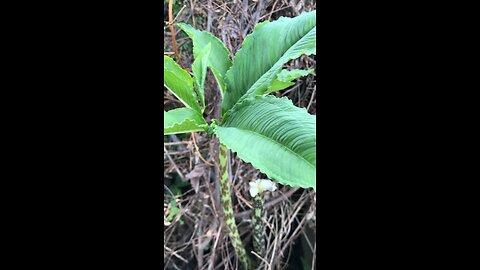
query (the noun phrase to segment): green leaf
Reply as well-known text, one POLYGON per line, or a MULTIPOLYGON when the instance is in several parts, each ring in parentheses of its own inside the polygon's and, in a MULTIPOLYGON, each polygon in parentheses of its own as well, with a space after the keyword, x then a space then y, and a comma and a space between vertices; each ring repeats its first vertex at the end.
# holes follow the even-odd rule
POLYGON ((195 89, 197 94, 200 99, 202 106, 202 112, 204 111, 205 107, 204 90, 204 86, 207 73, 208 58, 211 50, 211 43, 208 43, 202 51, 197 55, 195 60, 192 66, 192 70, 194 77, 195 89))
POLYGON ((302 55, 316 54, 316 11, 312 11, 293 18, 288 18, 282 17, 276 21, 272 22, 264 22, 257 25, 254 30, 244 41, 242 47, 235 56, 233 65, 226 74, 225 79, 227 90, 224 96, 222 107, 222 114, 226 113, 230 109, 242 98, 252 95, 263 95, 272 84, 285 63, 302 55))
POLYGON ((181 23, 175 24, 182 29, 192 40, 194 45, 193 52, 195 59, 200 55, 202 50, 206 47, 208 43, 211 43, 211 51, 208 57, 208 66, 212 71, 215 77, 223 95, 225 91, 224 77, 227 71, 232 65, 231 61, 229 57, 230 53, 223 43, 216 37, 210 33, 205 31, 200 31, 195 29, 191 26, 187 24, 181 23))
POLYGON ((243 160, 250 163, 270 178, 280 183, 292 186, 311 187, 316 188, 316 117, 307 113, 304 108, 295 107, 288 98, 276 98, 272 96, 256 96, 244 99, 241 103, 236 104, 234 108, 227 113, 221 126, 216 126, 215 131, 221 142, 233 151, 243 160))
POLYGON ((196 95, 193 88, 193 80, 187 71, 184 70, 169 57, 164 55, 164 86, 168 89, 186 106, 198 112, 201 112, 200 106, 199 106, 196 95))
POLYGON ((289 70, 283 69, 277 76, 277 77, 270 87, 269 87, 265 93, 266 94, 282 90, 295 84, 292 81, 300 77, 306 76, 310 74, 315 74, 313 69, 305 70, 301 70, 297 69, 293 70, 289 70))
POLYGON ((171 209, 169 214, 166 219, 167 219, 167 221, 171 222, 174 218, 180 211, 180 210, 177 206, 176 202, 173 198, 170 203, 171 209))
POLYGON ((189 108, 177 108, 164 113, 164 134, 174 134, 191 132, 200 131, 205 131, 208 127, 208 125, 203 118, 201 114, 189 108))

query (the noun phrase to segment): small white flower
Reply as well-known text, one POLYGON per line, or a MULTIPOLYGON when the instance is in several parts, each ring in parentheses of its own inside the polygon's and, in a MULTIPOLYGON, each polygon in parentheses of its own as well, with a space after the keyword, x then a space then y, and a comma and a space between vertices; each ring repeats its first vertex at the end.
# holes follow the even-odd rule
POLYGON ((272 191, 272 192, 276 190, 277 188, 276 184, 272 181, 267 179, 262 179, 261 178, 259 186, 260 185, 264 191, 269 190, 267 191, 272 191))
POLYGON ((258 186, 257 182, 249 182, 250 188, 249 190, 251 197, 255 197, 258 193, 258 189, 257 186, 258 186))
POLYGON ((249 183, 250 187, 250 194, 253 198, 254 197, 259 193, 261 193, 265 191, 275 191, 277 188, 276 184, 270 180, 266 179, 258 179, 257 181, 249 183))

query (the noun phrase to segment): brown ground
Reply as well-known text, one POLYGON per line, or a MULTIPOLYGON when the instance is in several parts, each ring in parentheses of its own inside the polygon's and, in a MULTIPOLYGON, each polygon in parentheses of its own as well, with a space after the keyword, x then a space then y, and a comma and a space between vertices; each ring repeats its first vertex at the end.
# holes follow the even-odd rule
MULTIPOLYGON (((193 134, 164 136, 164 238, 164 259, 165 269, 237 269, 237 264, 225 228, 222 224, 222 215, 218 201, 218 182, 213 164, 215 155, 213 151, 216 142, 201 132, 193 134)), ((266 199, 267 254, 258 269, 315 269, 315 251, 316 246, 315 233, 315 204, 316 194, 312 189, 307 190, 280 185, 279 190, 266 199)), ((177 22, 185 22, 198 29, 210 31, 224 42, 233 55, 240 47, 245 36, 251 32, 255 24, 268 19, 274 20, 282 16, 294 17, 305 11, 317 9, 315 1, 297 1, 275 0, 268 1, 216 0, 201 1, 189 0, 176 0, 173 12, 177 22)), ((251 199, 248 193, 248 182, 253 179, 264 177, 260 172, 233 155, 232 162, 233 194, 234 206, 240 233, 248 251, 252 250, 250 218, 251 199)), ((316 78, 311 75, 297 80, 295 86, 279 92, 276 96, 286 96, 298 106, 306 108, 312 114, 316 114, 316 78)), ((193 60, 191 40, 175 28, 181 63, 189 72, 193 60)), ((208 74, 206 86, 206 115, 212 112, 216 103, 215 94, 218 90, 212 75, 208 74)), ((316 67, 315 58, 303 56, 287 64, 289 68, 311 69, 316 67)), ((166 110, 182 106, 170 92, 164 90, 164 104, 166 110)), ((167 26, 164 32, 164 53, 169 54, 173 53, 172 36, 167 26)), ((165 0, 164 17, 168 19, 168 0, 165 0)))

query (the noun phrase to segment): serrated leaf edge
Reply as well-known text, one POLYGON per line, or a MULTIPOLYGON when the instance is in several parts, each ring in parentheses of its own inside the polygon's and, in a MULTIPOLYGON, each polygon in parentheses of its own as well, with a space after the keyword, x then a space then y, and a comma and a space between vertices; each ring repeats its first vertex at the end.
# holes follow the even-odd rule
POLYGON ((208 124, 201 124, 199 125, 196 121, 189 118, 187 118, 180 122, 178 122, 176 123, 171 126, 164 128, 164 135, 184 133, 200 131, 207 131, 208 127, 208 124), (175 129, 175 128, 187 123, 195 125, 199 127, 199 129, 193 129, 184 131, 174 132, 166 132, 166 130, 175 129))
MULTIPOLYGON (((254 165, 250 159, 244 156, 238 152, 231 148, 227 148, 229 149, 233 152, 237 154, 243 161, 249 163, 255 168, 263 173, 267 175, 267 177, 273 180, 278 183, 282 184, 283 185, 287 185, 293 187, 301 187, 306 189, 308 188, 312 188, 316 191, 316 182, 314 186, 310 186, 296 182, 292 184, 291 180, 284 180, 280 181, 274 176, 269 172, 263 170, 254 165)), ((216 134, 220 141, 221 142, 223 143, 223 139, 218 133, 217 127, 214 128, 216 134)), ((271 140, 271 139, 262 135, 264 137, 271 140)), ((307 164, 311 165, 308 161, 307 164)), ((293 152, 294 154, 299 155, 293 152)), ((316 167, 313 168, 316 170, 316 167)), ((276 143, 278 142, 273 141, 276 143)))

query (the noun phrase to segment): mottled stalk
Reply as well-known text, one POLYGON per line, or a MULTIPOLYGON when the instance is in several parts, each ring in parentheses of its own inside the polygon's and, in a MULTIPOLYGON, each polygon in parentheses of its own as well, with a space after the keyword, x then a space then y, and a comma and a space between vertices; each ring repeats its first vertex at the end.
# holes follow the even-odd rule
POLYGON ((263 195, 264 194, 260 193, 253 197, 253 202, 254 212, 252 218, 252 224, 254 229, 253 236, 253 244, 254 250, 260 257, 265 258, 265 247, 264 230, 264 226, 262 218, 263 216, 263 195))
POLYGON ((231 197, 230 192, 231 187, 228 175, 228 150, 226 146, 220 143, 220 149, 219 160, 220 166, 219 170, 220 174, 221 192, 221 205, 222 205, 229 236, 231 240, 232 245, 239 260, 243 266, 245 270, 249 269, 249 263, 247 255, 239 234, 237 226, 235 222, 231 197))

